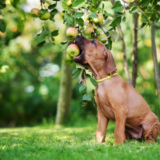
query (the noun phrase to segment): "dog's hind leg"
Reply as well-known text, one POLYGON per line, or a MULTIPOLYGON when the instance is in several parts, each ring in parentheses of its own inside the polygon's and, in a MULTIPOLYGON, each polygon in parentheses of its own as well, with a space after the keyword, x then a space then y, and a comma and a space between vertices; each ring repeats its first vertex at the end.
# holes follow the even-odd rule
POLYGON ((144 140, 150 143, 150 142, 154 141, 157 142, 157 138, 160 131, 160 124, 157 117, 154 113, 152 113, 152 112, 148 114, 145 118, 145 119, 143 123, 143 130, 144 128, 143 136, 144 140))

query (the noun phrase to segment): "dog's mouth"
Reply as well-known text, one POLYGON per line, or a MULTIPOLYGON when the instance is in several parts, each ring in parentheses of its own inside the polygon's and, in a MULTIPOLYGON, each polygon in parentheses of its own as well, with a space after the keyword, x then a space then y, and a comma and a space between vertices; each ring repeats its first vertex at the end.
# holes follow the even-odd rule
POLYGON ((82 47, 75 42, 75 44, 77 44, 80 50, 80 54, 78 56, 74 57, 73 56, 73 60, 77 63, 81 63, 82 65, 85 59, 84 49, 82 49, 82 47))

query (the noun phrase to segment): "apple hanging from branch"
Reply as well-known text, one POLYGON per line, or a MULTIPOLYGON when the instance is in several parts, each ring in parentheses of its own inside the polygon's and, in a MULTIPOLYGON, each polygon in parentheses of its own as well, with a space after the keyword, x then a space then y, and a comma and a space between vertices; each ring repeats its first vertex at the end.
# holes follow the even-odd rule
POLYGON ((79 55, 80 51, 79 47, 75 44, 70 44, 67 49, 67 53, 70 57, 74 57, 79 55))
POLYGON ((71 27, 67 29, 66 33, 67 37, 69 37, 71 39, 75 39, 78 34, 78 32, 76 28, 71 27))

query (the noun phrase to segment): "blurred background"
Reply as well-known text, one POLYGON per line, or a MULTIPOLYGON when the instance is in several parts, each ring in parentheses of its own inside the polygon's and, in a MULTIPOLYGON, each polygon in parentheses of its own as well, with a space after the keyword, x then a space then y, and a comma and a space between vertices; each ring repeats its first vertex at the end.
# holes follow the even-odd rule
MULTIPOLYGON (((29 13, 32 8, 40 8, 39 0, 22 0, 18 1, 10 0, 6 0, 7 7, 3 9, 4 19, 7 25, 6 32, 4 33, 0 32, 0 127, 31 126, 39 124, 45 124, 49 123, 54 125, 56 117, 58 100, 59 96, 62 65, 62 60, 63 54, 60 48, 60 42, 65 40, 66 25, 63 22, 63 15, 59 13, 63 10, 59 1, 57 7, 59 12, 55 17, 55 22, 48 20, 46 22, 51 30, 59 29, 59 35, 55 39, 56 46, 48 43, 47 43, 41 47, 37 47, 37 44, 42 41, 43 35, 35 37, 32 36, 35 34, 41 29, 44 22, 36 18, 31 17, 29 13)), ((138 76, 136 82, 136 89, 145 99, 153 111, 160 117, 159 109, 158 94, 155 79, 151 48, 151 27, 145 27, 138 31, 138 76)), ((69 110, 70 114, 68 118, 68 125, 76 125, 96 121, 96 114, 97 110, 95 106, 91 103, 84 107, 83 108, 80 104, 82 97, 79 92, 79 88, 80 84, 78 79, 73 79, 70 88, 72 92, 71 102, 69 110)), ((125 42, 130 74, 132 74, 133 46, 132 41, 132 29, 133 15, 126 13, 126 21, 121 24, 125 42)), ((119 41, 113 43, 112 53, 116 63, 118 73, 126 80, 126 76, 124 70, 124 63, 121 43, 119 38, 119 41)), ((160 67, 160 31, 159 33, 160 24, 156 22, 156 42, 158 61, 160 67)), ((110 12, 111 4, 107 2, 106 7, 107 12, 110 12)), ((90 90, 94 87, 87 80, 87 84, 90 90)), ((107 24, 103 27, 107 28, 107 24)))

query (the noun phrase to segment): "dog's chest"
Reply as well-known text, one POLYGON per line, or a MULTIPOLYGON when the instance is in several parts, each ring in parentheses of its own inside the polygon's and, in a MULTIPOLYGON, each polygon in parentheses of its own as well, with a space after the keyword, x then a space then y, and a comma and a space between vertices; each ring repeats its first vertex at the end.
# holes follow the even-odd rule
POLYGON ((107 118, 109 118, 109 119, 114 121, 115 120, 115 116, 109 103, 107 99, 106 95, 102 94, 103 93, 96 92, 95 95, 95 100, 97 104, 98 109, 99 109, 104 113, 107 118))

